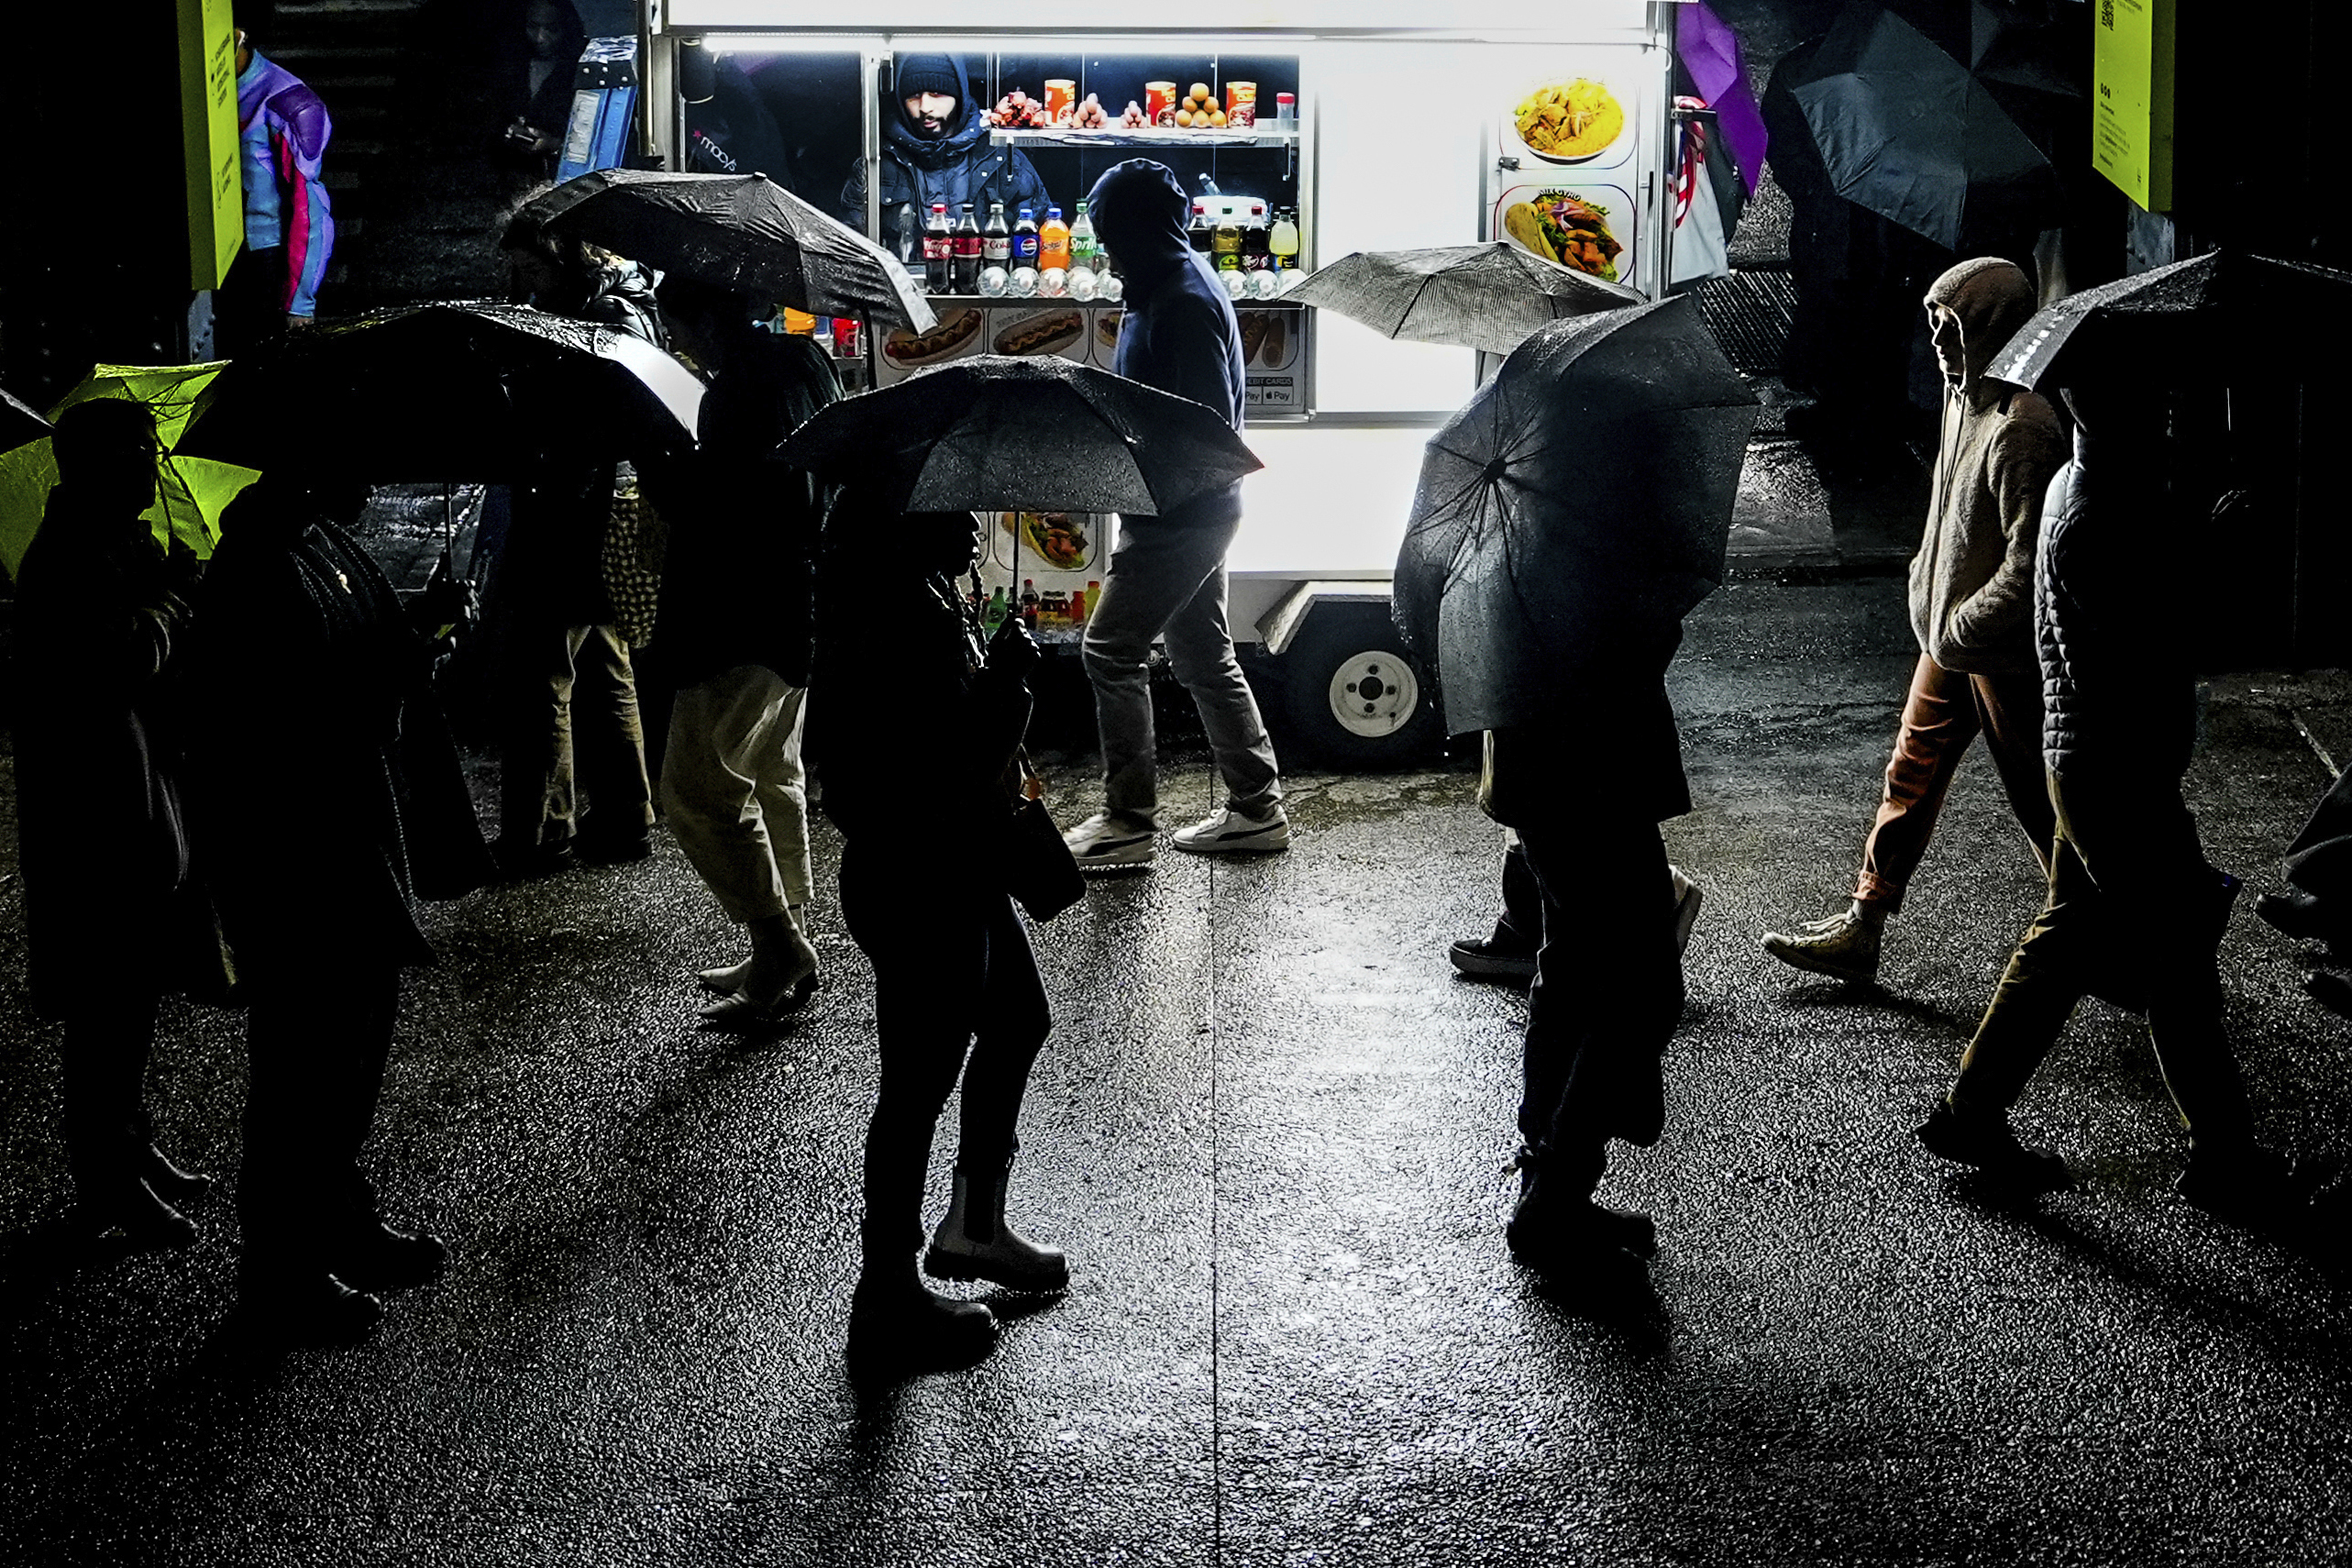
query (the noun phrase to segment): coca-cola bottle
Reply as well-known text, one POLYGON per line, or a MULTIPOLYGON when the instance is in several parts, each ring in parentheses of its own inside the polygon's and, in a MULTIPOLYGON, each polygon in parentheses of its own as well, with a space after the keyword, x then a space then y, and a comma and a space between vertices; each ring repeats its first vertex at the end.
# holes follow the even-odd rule
POLYGON ((933 294, 947 294, 953 291, 953 240, 945 203, 932 204, 924 235, 923 247, 926 289, 933 294))
POLYGON ((962 206, 960 219, 952 236, 953 284, 955 293, 970 296, 978 293, 978 278, 982 261, 983 236, 976 219, 974 203, 964 203, 962 206))
POLYGON ((991 201, 988 216, 982 229, 982 257, 984 266, 994 266, 1010 270, 1011 262, 1010 230, 1006 219, 1003 202, 991 201))

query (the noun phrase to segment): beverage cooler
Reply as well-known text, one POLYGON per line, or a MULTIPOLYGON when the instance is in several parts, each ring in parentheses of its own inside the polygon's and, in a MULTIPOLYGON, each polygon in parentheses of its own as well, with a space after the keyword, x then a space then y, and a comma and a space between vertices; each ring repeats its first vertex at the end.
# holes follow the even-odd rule
MULTIPOLYGON (((1668 247, 1658 224, 1672 148, 1669 82, 1673 5, 1654 0, 1554 0, 1540 13, 1514 0, 1199 0, 1178 14, 1117 0, 1032 0, 1019 27, 976 32, 971 7, 939 0, 650 0, 645 39, 644 140, 670 169, 765 172, 899 254, 933 294, 936 328, 867 334, 843 322, 836 343, 853 384, 886 384, 973 353, 1050 354, 1110 369, 1124 314, 1123 283, 1091 242, 1077 207, 1104 170, 1136 156, 1167 164, 1192 197, 1196 241, 1232 293, 1247 357, 1248 439, 1267 467, 1244 482, 1244 526, 1229 558, 1232 631, 1274 665, 1288 734, 1333 763, 1386 759, 1426 747, 1437 724, 1429 686, 1398 646, 1387 616, 1387 591, 1425 441, 1477 385, 1472 351, 1391 341, 1348 319, 1286 302, 1286 292, 1319 265, 1354 251, 1503 240, 1656 296, 1664 291, 1668 247), (901 116, 900 65, 944 53, 969 86, 945 132, 986 151, 972 208, 905 202, 888 127, 901 116), (1026 224, 1010 198, 999 219, 988 198, 1018 189, 1036 193, 1026 224)), ((987 520, 986 591, 1030 613, 1047 643, 1075 641, 1117 537, 1115 516, 1003 513, 987 520)))

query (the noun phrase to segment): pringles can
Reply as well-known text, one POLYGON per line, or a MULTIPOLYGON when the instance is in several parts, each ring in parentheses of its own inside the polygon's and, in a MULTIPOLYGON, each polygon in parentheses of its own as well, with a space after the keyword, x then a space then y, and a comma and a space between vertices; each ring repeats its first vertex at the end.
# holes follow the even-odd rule
POLYGON ((1152 81, 1145 83, 1145 110, 1148 122, 1153 126, 1173 126, 1178 96, 1176 84, 1171 81, 1152 81))
POLYGON ((1246 81, 1229 81, 1226 84, 1226 123, 1229 127, 1238 128, 1254 126, 1257 100, 1257 83, 1246 81))
POLYGON ((1049 117, 1057 119, 1074 107, 1076 81, 1069 79, 1047 79, 1044 83, 1044 100, 1049 117))

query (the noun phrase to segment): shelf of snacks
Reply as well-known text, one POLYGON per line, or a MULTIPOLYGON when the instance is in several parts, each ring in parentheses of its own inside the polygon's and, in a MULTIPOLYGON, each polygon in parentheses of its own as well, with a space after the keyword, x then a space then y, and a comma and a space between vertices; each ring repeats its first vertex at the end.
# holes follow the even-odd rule
POLYGON ((1163 127, 1086 129, 1061 127, 1040 129, 991 128, 988 138, 992 144, 1074 149, 1197 147, 1230 149, 1296 147, 1299 141, 1299 133, 1265 127, 1208 129, 1163 127))

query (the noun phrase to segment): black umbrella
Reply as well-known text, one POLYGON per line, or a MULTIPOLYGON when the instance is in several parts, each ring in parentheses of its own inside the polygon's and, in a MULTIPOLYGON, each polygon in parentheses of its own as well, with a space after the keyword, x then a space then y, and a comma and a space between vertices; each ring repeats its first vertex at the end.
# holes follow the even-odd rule
POLYGON ((666 353, 625 333, 522 307, 466 302, 406 307, 288 335, 253 358, 234 361, 205 390, 179 452, 266 469, 293 456, 376 483, 409 480, 513 481, 540 463, 654 458, 691 448, 702 385, 666 353))
POLYGON ((0 391, 0 452, 7 451, 50 436, 53 427, 40 414, 4 391, 0 391))
POLYGON ((1807 61, 1800 62, 1785 83, 1805 120, 1831 183, 1839 194, 1949 248, 1966 253, 1999 248, 2018 236, 2050 227, 2059 220, 2059 187, 2054 168, 1969 70, 1904 19, 1864 0, 1850 0, 1807 61))
POLYGON ((1721 581, 1733 499, 1757 401, 1711 337, 1692 301, 1684 295, 1663 303, 1562 321, 1531 335, 1429 444, 1394 581, 1395 614, 1414 649, 1436 663, 1451 734, 1556 720, 1560 679, 1608 658, 1628 639, 1653 641, 1721 581))
POLYGON ((761 174, 730 175, 662 172, 613 169, 580 175, 528 202, 511 221, 503 242, 510 247, 528 244, 541 231, 580 238, 705 285, 736 290, 815 314, 903 323, 916 332, 929 331, 937 321, 922 291, 896 257, 761 174))
POLYGON ((1352 253, 1316 272, 1286 297, 1339 312, 1393 338, 1474 348, 1499 355, 1509 354, 1528 335, 1551 321, 1639 304, 1640 293, 1537 257, 1510 243, 1496 241, 1476 245, 1352 253))
POLYGON ((2306 358, 2315 347, 2312 335, 2337 335, 2352 305, 2352 274, 2315 265, 2235 252, 2214 252, 2070 294, 2031 317, 1994 356, 1985 374, 2021 387, 2077 384, 2084 379, 2226 380, 2247 373, 2276 375, 2288 333, 2302 338, 2306 358))
POLYGON ((913 512, 993 509, 1165 514, 1263 466, 1221 415, 1198 403, 1061 359, 983 355, 927 370, 904 381, 832 403, 795 431, 777 450, 779 459, 831 480, 878 484, 896 508, 913 512))

